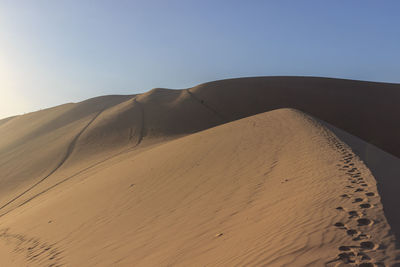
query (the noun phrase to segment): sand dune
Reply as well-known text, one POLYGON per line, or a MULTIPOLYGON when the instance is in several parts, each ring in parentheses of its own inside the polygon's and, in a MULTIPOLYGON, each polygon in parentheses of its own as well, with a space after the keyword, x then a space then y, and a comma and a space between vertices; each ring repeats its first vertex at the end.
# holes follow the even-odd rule
POLYGON ((399 170, 398 159, 382 150, 400 155, 397 139, 400 129, 387 114, 394 114, 398 108, 393 100, 398 94, 399 85, 316 78, 271 77, 227 80, 209 83, 183 90, 155 89, 142 95, 100 97, 75 104, 69 104, 0 121, 0 263, 9 266, 83 266, 207 266, 354 266, 393 265, 400 259, 396 244, 400 221, 396 211, 399 203, 395 189, 399 170), (372 146, 364 139, 381 147, 372 146), (299 109, 277 109, 287 107, 299 109))

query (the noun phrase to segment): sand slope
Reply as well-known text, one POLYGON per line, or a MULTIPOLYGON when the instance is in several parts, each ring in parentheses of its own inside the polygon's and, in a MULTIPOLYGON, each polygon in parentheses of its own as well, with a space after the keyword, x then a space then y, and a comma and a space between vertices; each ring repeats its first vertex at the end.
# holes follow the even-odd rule
POLYGON ((351 150, 324 127, 304 114, 295 110, 281 109, 236 121, 150 148, 141 152, 132 151, 98 165, 37 197, 2 217, 0 221, 1 241, 16 250, 9 261, 25 260, 30 265, 68 265, 133 266, 323 266, 335 266, 351 260, 355 263, 393 263, 398 253, 388 224, 383 213, 374 178, 366 167, 351 150))
POLYGON ((45 180, 60 169, 69 158, 82 134, 99 115, 102 111, 115 104, 123 101, 129 98, 128 96, 108 96, 91 99, 77 104, 68 104, 50 109, 15 117, 0 125, 0 168, 1 177, 0 182, 0 202, 1 210, 5 211, 10 207, 17 204, 20 196, 27 193, 39 183, 45 180))
POLYGON ((302 77, 261 77, 217 81, 182 90, 154 89, 145 94, 126 96, 109 96, 99 97, 75 104, 68 104, 50 109, 0 121, 0 171, 3 175, 0 180, 0 215, 49 187, 63 181, 54 176, 54 172, 60 173, 59 177, 69 177, 125 151, 141 149, 231 121, 278 108, 296 108, 330 123, 371 143, 395 155, 400 156, 400 143, 397 138, 400 134, 400 126, 390 114, 396 114, 400 111, 396 101, 400 95, 400 86, 395 84, 376 83, 334 79, 302 77))
POLYGON ((335 266, 373 263, 379 266, 394 264, 398 259, 395 236, 400 241, 400 225, 398 188, 400 171, 400 160, 382 149, 400 156, 399 125, 391 114, 398 114, 399 85, 319 78, 291 77, 261 77, 217 81, 182 90, 154 89, 144 94, 125 96, 104 96, 28 114, 0 120, 0 266, 80 266, 84 265, 155 266, 335 266), (301 111, 308 113, 321 120, 314 119, 301 111), (300 109, 277 109, 288 107, 300 109))

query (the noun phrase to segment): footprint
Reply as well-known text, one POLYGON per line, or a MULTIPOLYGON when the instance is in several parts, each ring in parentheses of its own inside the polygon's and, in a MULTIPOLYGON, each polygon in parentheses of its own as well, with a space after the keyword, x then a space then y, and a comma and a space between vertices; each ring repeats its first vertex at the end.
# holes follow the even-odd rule
POLYGON ((366 196, 373 196, 376 195, 372 192, 368 192, 367 191, 366 196))
POLYGON ((367 187, 368 185, 364 183, 365 184, 361 184, 361 186, 367 187))
POLYGON ((361 260, 370 260, 371 258, 366 254, 362 252, 358 252, 357 255, 357 256, 361 258, 361 260))
POLYGON ((372 263, 361 263, 357 266, 360 267, 374 267, 374 264, 372 263))
POLYGON ((349 198, 349 195, 345 194, 342 194, 341 197, 345 198, 349 198))
POLYGON ((350 218, 358 217, 359 215, 360 214, 356 211, 349 211, 348 213, 350 216, 350 218))
POLYGON ((337 210, 344 210, 343 207, 339 206, 340 207, 336 207, 337 210))
POLYGON ((345 263, 352 263, 356 262, 352 259, 356 256, 355 255, 353 252, 349 252, 347 253, 342 253, 338 254, 339 261, 340 260, 341 260, 345 263))
POLYGON ((364 200, 361 198, 355 198, 353 202, 354 203, 361 202, 364 200))
POLYGON ((372 206, 368 203, 362 203, 364 204, 360 204, 360 207, 364 209, 369 208, 372 206))
POLYGON ((334 226, 339 227, 344 227, 344 224, 341 222, 336 222, 334 225, 334 226))
POLYGON ((357 241, 369 239, 370 237, 369 235, 363 234, 359 234, 357 237, 353 238, 353 241, 357 241))
POLYGON ((366 218, 361 218, 357 220, 358 226, 364 226, 372 224, 372 221, 366 218))
POLYGON ((350 251, 350 247, 346 246, 340 246, 338 249, 338 250, 343 251, 350 251))
POLYGON ((346 231, 347 234, 351 236, 353 236, 357 234, 358 232, 359 231, 352 229, 350 229, 346 231))
POLYGON ((373 249, 375 248, 375 244, 373 242, 369 241, 365 241, 360 243, 360 247, 363 249, 373 249))
POLYGON ((364 189, 360 188, 359 188, 355 190, 355 192, 359 192, 364 191, 364 189))

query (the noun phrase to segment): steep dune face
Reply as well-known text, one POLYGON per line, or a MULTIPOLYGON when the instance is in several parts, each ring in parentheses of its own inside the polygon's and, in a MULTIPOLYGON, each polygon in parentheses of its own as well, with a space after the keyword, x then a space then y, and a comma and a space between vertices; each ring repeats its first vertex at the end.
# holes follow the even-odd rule
POLYGON ((145 128, 144 135, 153 138, 164 138, 167 136, 179 136, 199 131, 224 123, 209 110, 205 109, 203 105, 190 96, 187 90, 154 89, 149 92, 138 96, 137 100, 142 106, 144 110, 145 128))
POLYGON ((3 262, 26 262, 30 266, 56 265, 143 266, 232 266, 236 265, 253 266, 334 266, 342 264, 380 263, 393 264, 397 255, 393 235, 383 213, 374 178, 366 167, 350 149, 328 130, 310 117, 298 111, 281 109, 226 124, 153 147, 139 153, 132 151, 105 162, 40 195, 0 219, 0 242, 7 242, 7 248, 16 248, 16 253, 7 254, 3 262))
POLYGON ((325 121, 389 152, 400 158, 400 143, 398 139, 400 132, 400 125, 393 114, 400 114, 400 108, 398 101, 400 94, 400 84, 379 83, 347 80, 323 78, 301 77, 259 77, 257 78, 245 78, 217 81, 200 85, 190 89, 191 92, 210 106, 219 114, 229 120, 237 119, 274 109, 287 107, 295 108, 312 115, 325 121))

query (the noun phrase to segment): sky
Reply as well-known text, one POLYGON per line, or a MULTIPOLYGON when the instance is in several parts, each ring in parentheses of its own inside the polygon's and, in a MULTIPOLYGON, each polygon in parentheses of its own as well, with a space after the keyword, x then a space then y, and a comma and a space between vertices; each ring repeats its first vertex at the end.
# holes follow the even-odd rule
POLYGON ((340 0, 333 1, 281 0, 272 1, 172 0, 156 1, 99 0, 0 0, 0 118, 33 111, 69 102, 75 102, 100 95, 115 94, 131 94, 144 92, 156 87, 179 89, 209 81, 236 77, 289 75, 334 77, 351 79, 400 83, 400 1, 340 0))

